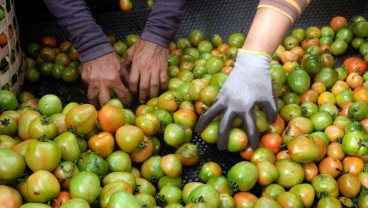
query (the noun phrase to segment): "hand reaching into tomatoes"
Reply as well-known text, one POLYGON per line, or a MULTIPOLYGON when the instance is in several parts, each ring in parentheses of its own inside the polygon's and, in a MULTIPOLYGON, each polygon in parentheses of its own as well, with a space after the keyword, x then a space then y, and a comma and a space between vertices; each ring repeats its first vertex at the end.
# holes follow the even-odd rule
POLYGON ((99 105, 103 106, 106 102, 110 100, 110 90, 113 90, 120 99, 128 106, 131 102, 131 96, 129 91, 125 85, 123 84, 122 79, 127 78, 128 74, 125 68, 121 62, 116 54, 112 52, 82 64, 79 69, 81 77, 88 87, 87 97, 92 105, 99 106, 99 105))
POLYGON ((273 95, 272 80, 269 71, 269 66, 271 59, 269 54, 273 54, 286 33, 292 24, 293 19, 283 13, 268 7, 259 7, 250 29, 246 40, 242 48, 238 50, 235 66, 222 87, 214 103, 199 119, 195 131, 200 134, 217 115, 221 115, 220 126, 218 132, 218 137, 217 146, 219 150, 226 150, 228 145, 230 129, 234 119, 238 117, 242 119, 242 126, 247 134, 250 146, 254 149, 259 146, 259 133, 257 129, 254 112, 254 108, 258 105, 265 107, 267 118, 273 123, 277 117, 278 109, 273 95))
POLYGON ((258 103, 266 108, 268 119, 273 122, 276 118, 277 114, 277 108, 272 89, 272 81, 269 72, 269 63, 271 58, 267 55, 254 53, 246 50, 239 49, 234 69, 230 74, 211 108, 200 118, 196 127, 196 132, 202 132, 209 123, 220 113, 222 113, 218 135, 218 146, 219 150, 226 150, 228 142, 229 134, 231 128, 232 122, 236 117, 240 117, 243 121, 243 128, 246 132, 248 136, 248 140, 252 148, 255 149, 259 144, 259 138, 255 120, 254 109, 258 103))
POLYGON ((162 46, 146 40, 140 38, 128 51, 128 55, 123 64, 127 67, 131 67, 130 71, 129 84, 129 88, 133 94, 139 93, 139 100, 141 103, 145 102, 148 97, 154 97, 158 95, 160 89, 166 89, 167 85, 167 69, 169 50, 162 46))

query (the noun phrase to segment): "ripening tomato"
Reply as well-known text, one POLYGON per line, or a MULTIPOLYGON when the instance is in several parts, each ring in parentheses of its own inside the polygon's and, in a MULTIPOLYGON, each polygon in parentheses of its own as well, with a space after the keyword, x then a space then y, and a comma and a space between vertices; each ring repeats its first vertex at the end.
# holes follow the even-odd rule
POLYGON ((36 140, 30 143, 27 147, 25 154, 25 160, 27 164, 27 165, 34 173, 38 170, 42 170, 51 171, 55 169, 61 159, 61 154, 62 154, 60 146, 55 142, 51 140, 45 139, 47 138, 41 138, 43 139, 36 140), (42 161, 44 162, 39 162, 42 161))
POLYGON ((311 162, 317 159, 320 153, 320 149, 318 145, 315 141, 313 136, 312 136, 305 134, 304 135, 300 135, 295 137, 288 141, 287 146, 287 148, 290 154, 291 158, 295 161, 300 163, 304 163, 311 162))
POLYGON ((130 152, 130 157, 133 162, 137 163, 141 163, 143 162, 151 156, 153 155, 154 151, 154 147, 152 141, 149 137, 145 136, 144 139, 144 141, 139 144, 138 147, 138 151, 131 153, 130 152))
POLYGON ((21 206, 22 204, 22 198, 20 194, 17 190, 10 186, 4 185, 0 185, 0 207, 13 208, 17 208, 21 206))
POLYGON ((101 132, 92 136, 88 139, 88 148, 92 151, 96 152, 97 154, 103 158, 105 158, 110 155, 113 151, 115 146, 115 141, 114 136, 109 132, 104 132, 106 131, 102 132, 101 132))
POLYGON ((182 96, 174 91, 167 91, 159 96, 157 102, 157 107, 161 109, 166 110, 170 112, 174 112, 178 107, 178 106, 182 99, 182 96))
POLYGON ((0 174, 0 180, 5 181, 11 181, 15 179, 24 173, 26 169, 26 163, 24 158, 21 154, 11 150, 10 149, 0 148, 0 174))
POLYGON ((132 188, 127 182, 121 181, 115 181, 107 184, 103 187, 102 188, 99 195, 99 204, 101 208, 107 208, 108 206, 107 207, 110 198, 112 194, 118 191, 124 191, 131 194, 133 192, 132 188))
POLYGON ((36 118, 29 124, 28 133, 31 139, 35 139, 46 138, 50 140, 53 140, 56 136, 58 132, 58 128, 55 123, 51 122, 48 116, 42 116, 36 118))
POLYGON ((32 110, 28 111, 22 112, 19 118, 18 125, 18 134, 21 139, 26 140, 30 139, 29 130, 29 126, 32 121, 36 118, 40 117, 41 115, 40 113, 34 110, 32 110))
POLYGON ((131 125, 126 125, 121 127, 116 131, 115 138, 116 142, 121 150, 128 153, 132 153, 138 151, 138 147, 144 140, 144 135, 143 131, 139 128, 135 126, 131 125))
POLYGON ((54 140, 54 141, 61 149, 61 159, 65 161, 73 161, 77 160, 80 155, 81 151, 77 138, 77 136, 71 132, 64 132, 56 137, 54 140))
POLYGON ((88 171, 94 173, 98 176, 101 177, 105 177, 107 174, 108 173, 108 169, 106 161, 101 157, 95 153, 91 152, 85 152, 81 154, 76 163, 79 170, 82 171, 88 171))
POLYGON ((261 136, 260 140, 260 144, 264 147, 269 149, 275 154, 279 152, 281 147, 282 142, 282 138, 280 134, 269 132, 271 133, 267 133, 261 136))
POLYGON ((161 157, 160 166, 164 173, 169 176, 174 177, 178 177, 181 175, 182 171, 182 165, 179 158, 176 154, 168 154, 161 157))
POLYGON ((176 156, 177 154, 183 166, 191 166, 196 165, 199 161, 200 152, 198 146, 194 144, 190 143, 186 143, 182 145, 175 151, 176 156))
POLYGON ((70 181, 72 177, 79 173, 79 170, 76 164, 75 165, 73 160, 73 162, 69 161, 63 161, 56 167, 52 173, 57 178, 60 183, 62 190, 69 190, 70 181))
POLYGON ((196 124, 197 120, 197 116, 194 112, 189 110, 179 109, 173 113, 173 119, 174 123, 185 125, 191 128, 194 128, 196 124))
POLYGON ((358 175, 363 172, 364 166, 365 165, 363 161, 360 157, 354 156, 347 156, 342 160, 343 172, 346 173, 350 173, 354 175, 358 175))
POLYGON ((146 136, 152 136, 156 134, 160 129, 161 126, 160 121, 154 114, 150 113, 144 113, 144 114, 137 116, 135 120, 135 125, 141 129, 146 136))
POLYGON ((298 196, 302 199, 304 207, 310 207, 313 205, 315 198, 315 192, 311 184, 307 183, 300 183, 302 184, 298 184, 290 188, 289 192, 294 194, 298 196))
POLYGON ((97 119, 99 126, 102 130, 103 131, 108 132, 112 134, 114 134, 118 128, 126 124, 126 120, 125 115, 119 108, 111 104, 107 103, 99 110, 97 115, 97 119))
POLYGON ((184 127, 180 125, 175 123, 170 123, 172 124, 167 125, 164 131, 164 139, 165 143, 172 147, 177 148, 181 145, 185 143, 186 137, 185 129, 184 127))
POLYGON ((281 205, 275 200, 271 198, 265 197, 261 196, 263 197, 258 198, 253 207, 254 208, 261 208, 268 207, 277 208, 281 208, 281 205))
POLYGON ((317 196, 321 194, 325 194, 325 196, 328 196, 337 197, 339 193, 339 190, 337 182, 335 179, 335 178, 328 174, 324 174, 322 173, 313 178, 312 182, 311 180, 311 184, 313 187, 315 191, 317 196))
POLYGON ((361 184, 360 180, 358 176, 350 173, 346 173, 342 175, 337 179, 337 181, 340 193, 345 196, 351 198, 352 198, 356 197, 359 193, 361 189, 361 184))
POLYGON ((227 179, 232 183, 236 184, 233 191, 239 190, 242 191, 247 191, 251 189, 256 184, 258 176, 258 172, 257 168, 254 164, 247 161, 243 161, 235 164, 231 167, 227 174, 227 179))
POLYGON ((276 200, 281 206, 282 207, 303 207, 304 205, 303 201, 300 197, 295 194, 291 192, 282 192, 276 199, 276 200))
POLYGON ((287 158, 283 159, 280 159, 276 161, 275 165, 278 171, 279 175, 276 181, 276 183, 280 184, 281 185, 285 188, 290 188, 295 185, 300 183, 304 180, 305 174, 304 170, 301 164, 296 162, 291 159, 287 158))
POLYGON ((97 121, 98 114, 97 111, 93 105, 89 104, 83 104, 75 107, 71 109, 66 113, 65 118, 66 125, 67 125, 69 130, 78 135, 84 135, 88 134, 92 130, 95 125, 97 121))
POLYGON ((276 180, 278 176, 278 172, 277 169, 274 164, 268 161, 261 161, 257 163, 256 162, 256 166, 258 171, 258 176, 257 183, 262 186, 266 186, 272 183, 276 180))
POLYGON ((97 198, 99 196, 101 187, 100 182, 100 181, 97 175, 91 172, 87 171, 82 171, 73 177, 70 182, 69 190, 72 197, 73 198, 80 198, 85 200, 90 204, 94 203, 94 202, 97 198))
POLYGON ((156 183, 159 179, 165 175, 161 167, 161 159, 162 157, 158 155, 153 155, 155 156, 152 156, 143 162, 143 163, 140 170, 143 178, 148 180, 153 183, 156 183))
POLYGON ((35 202, 44 203, 57 197, 60 192, 60 187, 59 182, 55 176, 51 173, 49 171, 41 170, 37 170, 28 177, 25 186, 26 186, 26 190, 27 198, 30 202, 35 202))

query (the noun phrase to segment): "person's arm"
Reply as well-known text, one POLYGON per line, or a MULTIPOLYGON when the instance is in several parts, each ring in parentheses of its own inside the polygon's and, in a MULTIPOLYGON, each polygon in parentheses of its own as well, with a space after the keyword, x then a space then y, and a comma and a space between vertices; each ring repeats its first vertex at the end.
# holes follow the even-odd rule
POLYGON ((197 133, 201 133, 207 126, 217 115, 222 114, 218 134, 218 140, 217 145, 220 150, 226 150, 227 148, 230 130, 233 121, 236 117, 240 117, 243 121, 242 126, 247 135, 250 146, 254 149, 259 146, 259 136, 254 115, 254 107, 260 104, 266 109, 267 117, 269 121, 274 122, 277 116, 278 110, 273 94, 271 77, 269 73, 269 65, 271 60, 271 56, 276 50, 288 30, 301 13, 309 4, 309 0, 291 0, 287 1, 281 0, 261 0, 247 37, 245 42, 242 48, 238 50, 234 69, 230 74, 219 93, 214 104, 208 110, 204 115, 200 117, 195 129, 197 133))
POLYGON ((86 62, 102 56, 108 53, 113 52, 113 49, 107 38, 103 32, 100 26, 96 24, 95 20, 92 15, 89 8, 84 0, 43 0, 49 10, 55 17, 59 25, 68 33, 69 37, 73 42, 76 46, 81 56, 81 61, 86 62))
POLYGON ((79 69, 81 77, 88 87, 87 97, 90 103, 94 104, 97 107, 104 105, 110 98, 110 90, 113 90, 116 94, 125 104, 129 105, 131 102, 131 97, 129 91, 122 82, 121 77, 127 75, 125 67, 120 62, 119 58, 114 52, 110 43, 99 25, 97 25, 85 1, 83 0, 43 0, 50 12, 56 17, 58 23, 63 29, 67 31, 69 38, 75 45, 80 55, 82 64, 80 65, 79 69))
POLYGON ((148 18, 143 32, 141 36, 144 39, 162 46, 167 48, 170 41, 173 41, 175 35, 180 25, 180 18, 185 9, 186 0, 157 0, 148 18))
POLYGON ((184 11, 186 0, 157 0, 149 16, 140 40, 131 47, 128 51, 128 56, 124 62, 126 66, 132 65, 131 66, 129 81, 129 87, 132 92, 139 95, 139 101, 143 103, 149 97, 154 97, 158 95, 160 89, 166 89, 167 85, 167 61, 169 53, 168 46, 170 42, 174 40, 174 37, 180 25, 180 17, 184 11))
POLYGON ((255 51, 264 52, 270 55, 274 53, 284 37, 286 33, 295 21, 299 18, 301 14, 309 4, 311 0, 292 0, 288 1, 280 0, 260 0, 257 11, 247 36, 247 38, 242 48, 245 49, 255 51))

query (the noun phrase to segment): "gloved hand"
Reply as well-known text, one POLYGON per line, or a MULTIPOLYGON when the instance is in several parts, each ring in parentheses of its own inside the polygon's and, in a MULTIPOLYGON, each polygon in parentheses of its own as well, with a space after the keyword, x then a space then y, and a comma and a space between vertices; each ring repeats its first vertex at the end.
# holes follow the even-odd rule
POLYGON ((146 101, 147 97, 154 97, 158 96, 159 90, 162 89, 166 89, 167 85, 167 71, 169 50, 167 48, 143 39, 139 39, 133 46, 128 49, 128 55, 124 61, 124 65, 128 68, 130 65, 129 87, 132 93, 136 94, 139 89, 139 100, 142 104, 146 101))
POLYGON ((241 118, 243 122, 243 128, 247 134, 250 145, 253 149, 257 148, 259 145, 259 135, 256 124, 254 113, 254 107, 259 104, 266 108, 267 118, 272 122, 274 122, 277 116, 277 106, 273 94, 272 82, 269 70, 270 56, 266 54, 239 49, 235 64, 234 70, 231 72, 219 93, 214 103, 199 119, 195 129, 197 133, 201 133, 207 126, 218 114, 222 113, 218 135, 218 140, 217 145, 218 149, 222 151, 227 149, 230 131, 233 120, 237 117, 241 118))
POLYGON ((89 99, 90 103, 97 107, 102 106, 110 99, 110 90, 113 90, 120 99, 128 106, 131 102, 131 97, 130 93, 128 89, 123 83, 121 78, 127 78, 128 76, 127 72, 116 54, 113 52, 84 63, 80 65, 79 70, 82 79, 88 87, 87 98, 89 99))

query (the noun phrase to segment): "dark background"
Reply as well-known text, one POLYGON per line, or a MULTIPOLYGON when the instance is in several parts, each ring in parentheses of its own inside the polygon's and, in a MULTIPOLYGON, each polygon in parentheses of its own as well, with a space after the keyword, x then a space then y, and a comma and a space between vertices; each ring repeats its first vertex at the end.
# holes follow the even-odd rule
MULTIPOLYGON (((208 35, 218 33, 226 39, 231 33, 239 31, 247 32, 250 25, 259 1, 257 0, 188 0, 180 29, 177 33, 177 37, 186 36, 192 29, 202 29, 208 35)), ((146 0, 133 0, 135 7, 132 11, 126 12, 121 12, 118 0, 86 0, 98 24, 100 24, 107 34, 114 34, 120 39, 124 39, 127 34, 134 33, 140 33, 144 26, 145 21, 149 14, 150 10, 147 6, 146 0)), ((15 0, 17 17, 20 24, 21 38, 23 44, 40 39, 43 35, 54 35, 61 41, 67 37, 61 28, 58 27, 53 16, 49 12, 41 0, 15 0)), ((356 15, 366 15, 368 12, 368 1, 364 0, 314 0, 304 13, 302 17, 294 24, 294 27, 303 26, 301 27, 316 26, 326 26, 331 18, 337 15, 342 15, 350 20, 356 15)))

